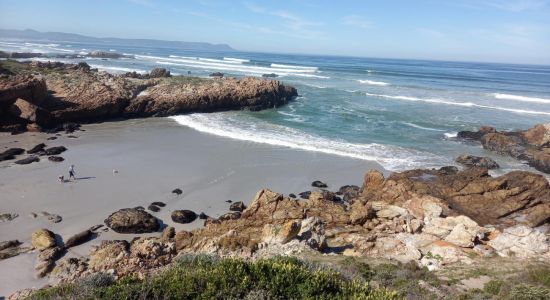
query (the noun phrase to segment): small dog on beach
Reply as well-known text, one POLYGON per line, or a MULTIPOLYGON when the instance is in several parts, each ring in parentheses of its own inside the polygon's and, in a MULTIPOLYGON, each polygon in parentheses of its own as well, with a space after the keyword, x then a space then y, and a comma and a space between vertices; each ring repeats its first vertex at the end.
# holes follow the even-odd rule
POLYGON ((65 180, 64 179, 64 175, 60 175, 59 177, 58 175, 58 181, 60 182, 64 182, 65 180))

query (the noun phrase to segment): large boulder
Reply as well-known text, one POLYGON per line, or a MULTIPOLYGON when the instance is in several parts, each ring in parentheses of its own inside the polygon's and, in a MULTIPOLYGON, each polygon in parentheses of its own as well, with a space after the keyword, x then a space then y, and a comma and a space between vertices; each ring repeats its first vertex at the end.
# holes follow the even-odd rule
POLYGON ((38 229, 32 234, 31 239, 31 245, 35 248, 39 250, 42 250, 56 246, 56 242, 54 233, 49 230, 45 229, 38 229))
POLYGON ((170 71, 169 71, 164 68, 153 68, 149 74, 150 79, 151 78, 155 78, 170 77, 170 71))
POLYGON ((0 161, 9 160, 15 159, 15 155, 19 155, 25 152, 25 150, 21 148, 10 148, 0 153, 0 161))
POLYGON ((190 223, 194 221, 197 217, 196 213, 192 211, 188 210, 176 210, 172 212, 171 217, 172 221, 183 224, 190 223))
POLYGON ((118 211, 112 214, 104 221, 107 226, 113 230, 118 233, 144 233, 155 232, 159 230, 160 226, 159 220, 155 217, 143 210, 134 208, 125 208, 118 211))
POLYGON ((51 123, 51 114, 46 110, 40 107, 25 100, 21 99, 17 99, 10 108, 10 114, 19 118, 26 120, 31 123, 35 123, 42 126, 49 126, 51 123))

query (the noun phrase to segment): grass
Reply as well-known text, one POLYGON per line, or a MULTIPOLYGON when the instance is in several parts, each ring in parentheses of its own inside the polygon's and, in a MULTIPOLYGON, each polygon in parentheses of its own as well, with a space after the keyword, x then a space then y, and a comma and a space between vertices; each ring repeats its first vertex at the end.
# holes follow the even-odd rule
POLYGON ((224 259, 206 256, 185 256, 170 268, 144 280, 129 277, 116 281, 109 279, 109 275, 101 274, 86 278, 76 283, 60 285, 52 288, 41 290, 32 295, 29 299, 193 299, 374 299, 388 300, 401 299, 399 295, 384 288, 373 289, 363 278, 348 279, 335 270, 312 266, 294 258, 278 258, 259 260, 251 262, 238 259, 224 259))

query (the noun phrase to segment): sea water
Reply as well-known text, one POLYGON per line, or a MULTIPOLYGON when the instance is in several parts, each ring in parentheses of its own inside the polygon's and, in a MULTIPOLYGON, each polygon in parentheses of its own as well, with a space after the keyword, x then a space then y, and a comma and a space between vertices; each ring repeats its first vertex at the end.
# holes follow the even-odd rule
POLYGON ((80 58, 35 58, 39 60, 56 60, 70 63, 84 60, 93 68, 115 73, 134 71, 144 73, 155 67, 164 67, 176 74, 206 77, 213 72, 221 72, 228 76, 261 76, 265 74, 277 74, 277 79, 298 89, 299 96, 288 105, 259 112, 238 111, 181 115, 172 117, 175 122, 202 132, 225 137, 361 159, 377 161, 387 169, 395 171, 418 167, 436 167, 454 164, 454 157, 464 153, 493 156, 506 169, 527 169, 521 162, 483 151, 479 145, 456 141, 456 132, 463 130, 474 130, 483 125, 490 125, 502 130, 526 129, 538 123, 550 122, 550 66, 370 58, 242 52, 214 52, 148 47, 126 47, 115 45, 69 43, 61 42, 0 41, 0 50, 45 53, 52 56, 56 54, 82 54, 95 50, 123 53, 129 56, 120 59, 80 58))

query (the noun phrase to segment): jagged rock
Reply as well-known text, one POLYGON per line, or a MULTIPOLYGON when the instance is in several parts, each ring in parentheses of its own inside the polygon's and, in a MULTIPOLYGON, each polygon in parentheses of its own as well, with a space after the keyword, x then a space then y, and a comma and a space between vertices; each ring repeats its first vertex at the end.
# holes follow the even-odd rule
POLYGON ((392 219, 401 216, 405 216, 409 213, 408 212, 407 210, 401 207, 393 205, 389 205, 383 202, 377 201, 375 201, 370 204, 372 208, 375 212, 377 217, 379 218, 383 218, 392 219))
POLYGON ((11 221, 19 216, 17 213, 2 213, 4 214, 0 214, 0 222, 6 222, 11 221))
POLYGON ((15 164, 23 165, 30 164, 34 162, 39 162, 40 160, 40 158, 38 156, 32 155, 20 160, 15 161, 15 164))
POLYGON ((38 256, 37 263, 35 266, 36 274, 39 278, 43 277, 53 269, 55 265, 55 261, 62 255, 63 251, 62 247, 50 247, 52 248, 45 249, 40 252, 38 256))
POLYGON ((175 189, 171 192, 177 195, 181 195, 183 192, 181 189, 177 188, 175 189))
POLYGON ((112 214, 105 220, 105 224, 114 231, 118 233, 140 233, 157 232, 160 226, 159 220, 153 216, 143 210, 132 208, 126 208, 118 211, 112 214))
POLYGON ((237 219, 241 217, 241 212, 228 212, 219 217, 219 220, 233 220, 237 219))
POLYGON ((490 169, 496 169, 500 167, 494 160, 488 157, 481 157, 469 155, 461 155, 455 159, 455 161, 466 166, 471 167, 480 167, 490 169))
POLYGON ((537 255, 547 254, 550 250, 549 238, 547 234, 544 233, 540 230, 522 225, 519 225, 507 228, 495 238, 487 243, 496 250, 499 255, 504 256, 508 256, 512 255, 523 258, 536 256, 537 255))
POLYGON ((326 188, 328 187, 327 184, 317 180, 313 182, 312 182, 311 186, 313 187, 322 188, 326 188))
POLYGON ((35 154, 44 151, 44 148, 47 146, 43 143, 39 143, 41 144, 38 144, 32 148, 28 150, 27 151, 28 154, 35 154))
POLYGON ((84 243, 88 241, 93 238, 93 234, 91 230, 85 230, 72 236, 68 239, 66 240, 64 244, 65 248, 70 248, 84 243))
POLYGON ((320 218, 316 217, 310 217, 301 221, 300 227, 300 231, 298 233, 298 238, 312 248, 321 251, 325 249, 327 245, 325 234, 325 224, 320 218))
POLYGON ((169 240, 173 238, 174 238, 175 234, 175 228, 173 227, 167 227, 163 230, 162 235, 162 239, 165 240, 169 240))
POLYGON ((164 207, 167 205, 163 202, 157 201, 153 202, 150 204, 153 205, 160 207, 164 207))
POLYGON ((49 156, 48 159, 49 161, 56 162, 60 162, 64 161, 64 158, 59 156, 49 156))
POLYGON ((176 247, 177 251, 188 247, 191 246, 192 242, 193 233, 186 231, 183 230, 178 232, 177 233, 174 238, 175 239, 176 247))
POLYGON ((15 159, 15 155, 19 155, 25 152, 25 150, 20 148, 10 148, 10 149, 3 151, 5 152, 0 153, 0 161, 10 160, 15 159))
POLYGON ((176 210, 172 212, 171 217, 172 221, 176 222, 177 223, 185 224, 193 222, 197 217, 196 213, 192 211, 188 210, 176 210))
POLYGON ((289 196, 291 198, 296 198, 296 195, 292 193, 290 193, 289 196))
POLYGON ((63 258, 59 260, 51 272, 51 277, 52 275, 61 281, 69 282, 73 281, 77 278, 81 277, 88 268, 87 263, 81 259, 72 257, 68 258, 63 258))
POLYGON ((50 231, 46 229, 39 229, 34 232, 31 237, 31 243, 33 247, 39 250, 42 250, 56 246, 56 242, 54 234, 50 231))
POLYGON ((123 55, 118 53, 113 52, 101 51, 93 51, 89 53, 88 52, 87 56, 97 58, 108 58, 115 59, 123 57, 123 55))
POLYGON ((270 224, 266 224, 263 229, 262 238, 263 242, 269 243, 273 243, 284 244, 288 242, 296 237, 300 231, 301 227, 301 223, 296 221, 290 221, 281 226, 274 225, 270 224))
POLYGON ((350 211, 350 223, 356 225, 363 225, 367 220, 371 219, 376 216, 376 212, 371 206, 371 204, 367 203, 366 205, 359 201, 355 201, 351 204, 350 211))
POLYGON ((111 268, 116 265, 123 260, 129 255, 129 242, 122 240, 117 240, 113 241, 102 241, 100 245, 96 247, 92 248, 89 258, 88 265, 91 270, 98 271, 103 271, 111 268))
POLYGON ((67 149, 66 147, 62 146, 55 146, 57 147, 53 147, 45 149, 45 151, 44 155, 53 156, 58 155, 66 151, 67 149))
POLYGON ((360 193, 360 187, 353 185, 346 185, 341 187, 340 187, 339 191, 335 194, 340 195, 342 195, 344 201, 349 202, 354 199, 358 197, 360 193))
POLYGON ((231 204, 229 209, 232 211, 236 211, 241 212, 246 209, 246 207, 243 202, 239 201, 240 202, 235 202, 231 204))
POLYGON ((155 68, 150 71, 149 76, 151 78, 155 78, 170 77, 170 71, 169 71, 164 68, 155 68))
POLYGON ((12 105, 9 109, 9 114, 18 118, 28 121, 28 122, 37 124, 41 126, 46 126, 50 125, 52 117, 50 113, 46 110, 40 107, 25 100, 21 99, 17 99, 12 105))
POLYGON ((224 76, 224 73, 219 72, 215 72, 213 73, 212 73, 208 76, 213 77, 218 77, 220 78, 224 76))
POLYGON ((9 248, 16 247, 22 244, 22 243, 17 240, 8 240, 10 241, 6 241, 0 242, 0 251, 9 248))
POLYGON ((204 220, 208 218, 208 214, 207 216, 204 212, 201 212, 199 215, 199 219, 200 219, 204 220))

